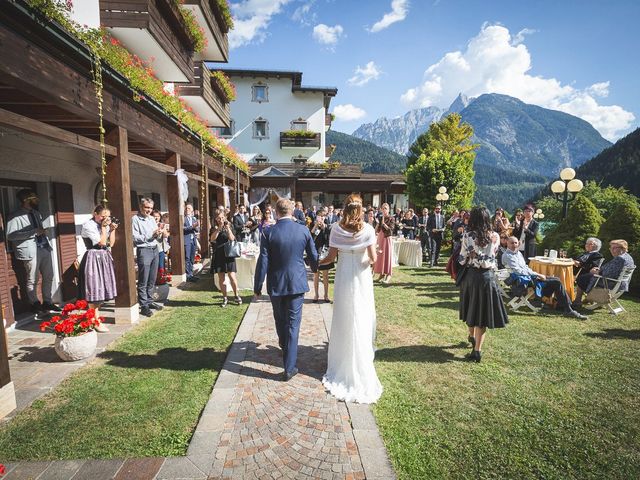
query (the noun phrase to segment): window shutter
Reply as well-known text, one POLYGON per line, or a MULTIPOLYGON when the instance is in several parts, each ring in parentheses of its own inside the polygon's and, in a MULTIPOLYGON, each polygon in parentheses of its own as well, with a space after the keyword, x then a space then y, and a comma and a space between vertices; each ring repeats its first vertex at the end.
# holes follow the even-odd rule
POLYGON ((62 296, 64 301, 77 297, 77 270, 76 266, 77 254, 75 216, 73 204, 73 199, 72 186, 69 184, 53 182, 53 187, 55 214, 55 220, 57 231, 58 255, 58 259, 62 283, 62 296))

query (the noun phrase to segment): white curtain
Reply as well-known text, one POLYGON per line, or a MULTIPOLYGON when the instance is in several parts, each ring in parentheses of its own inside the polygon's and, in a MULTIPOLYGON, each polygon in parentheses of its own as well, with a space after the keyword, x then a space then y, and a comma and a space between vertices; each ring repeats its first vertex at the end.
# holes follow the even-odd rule
POLYGON ((187 201, 189 196, 188 187, 188 178, 186 174, 184 169, 177 169, 174 174, 178 178, 179 193, 181 198, 183 202, 187 201))
POLYGON ((230 187, 226 186, 223 186, 223 199, 225 208, 228 207, 230 207, 230 187))
POLYGON ((291 189, 288 187, 281 187, 279 188, 271 187, 269 188, 251 188, 249 192, 250 212, 253 208, 253 207, 260 204, 266 200, 268 200, 271 194, 275 194, 278 198, 278 199, 283 198, 291 199, 291 189))

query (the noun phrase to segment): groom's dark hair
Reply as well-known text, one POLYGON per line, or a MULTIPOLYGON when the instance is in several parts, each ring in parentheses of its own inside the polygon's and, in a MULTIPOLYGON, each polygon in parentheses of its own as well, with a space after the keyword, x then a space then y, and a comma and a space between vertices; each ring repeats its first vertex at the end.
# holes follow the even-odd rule
POLYGON ((285 216, 290 216, 293 212, 293 203, 290 199, 282 198, 277 201, 276 206, 276 212, 279 218, 285 216))

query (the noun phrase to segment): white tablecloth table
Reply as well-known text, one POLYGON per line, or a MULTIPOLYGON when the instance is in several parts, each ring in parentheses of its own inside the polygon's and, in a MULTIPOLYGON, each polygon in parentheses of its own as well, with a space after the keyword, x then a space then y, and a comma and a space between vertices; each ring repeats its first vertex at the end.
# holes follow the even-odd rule
POLYGON ((400 264, 412 267, 422 267, 422 251, 421 242, 418 240, 412 240, 400 239, 396 237, 392 237, 392 255, 393 260, 392 265, 397 266, 400 264))
MULTIPOLYGON (((254 286, 254 276, 257 263, 257 256, 243 256, 236 259, 236 265, 237 271, 236 276, 238 284, 238 288, 241 290, 253 290, 254 286)), ((229 280, 228 275, 225 275, 225 283, 229 292, 231 291, 231 286, 229 280)), ((214 282, 216 287, 220 289, 218 274, 214 274, 214 282)))

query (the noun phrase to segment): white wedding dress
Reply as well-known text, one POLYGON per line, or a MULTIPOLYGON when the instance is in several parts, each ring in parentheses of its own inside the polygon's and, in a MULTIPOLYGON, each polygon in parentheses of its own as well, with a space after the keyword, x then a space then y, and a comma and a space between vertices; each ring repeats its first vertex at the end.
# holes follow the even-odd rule
POLYGON ((334 224, 330 236, 330 246, 339 250, 334 283, 334 307, 329 342, 327 371, 322 381, 327 390, 338 399, 350 402, 367 403, 375 403, 382 394, 383 388, 377 376, 374 366, 374 345, 376 322, 376 317, 373 288, 373 279, 366 248, 376 243, 375 230, 368 224, 364 224, 364 229, 355 235, 345 230, 338 224, 334 224))

